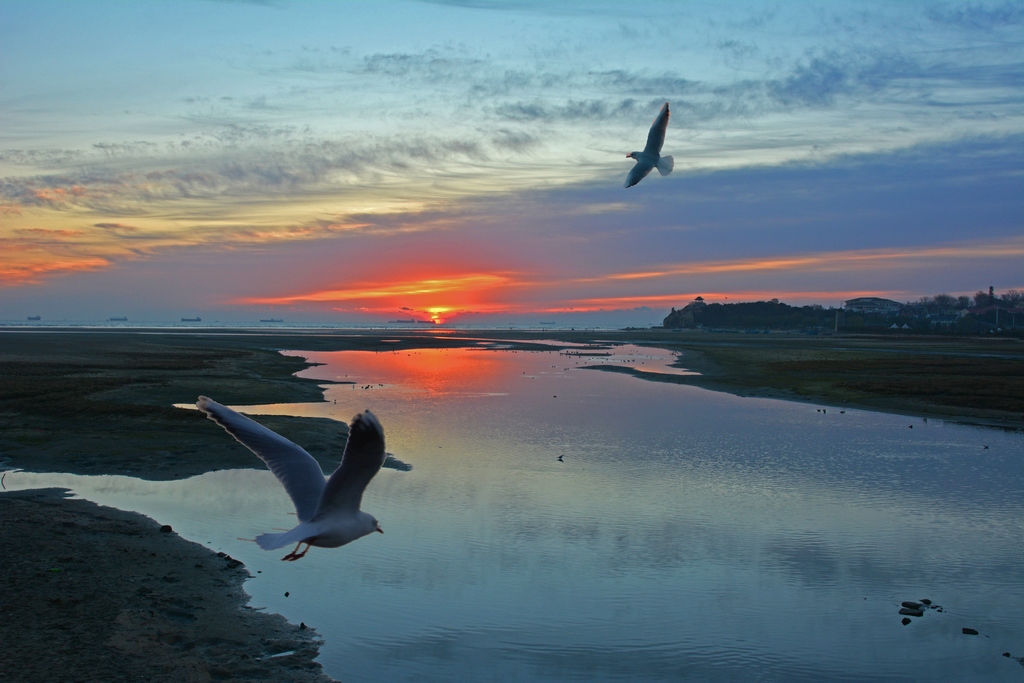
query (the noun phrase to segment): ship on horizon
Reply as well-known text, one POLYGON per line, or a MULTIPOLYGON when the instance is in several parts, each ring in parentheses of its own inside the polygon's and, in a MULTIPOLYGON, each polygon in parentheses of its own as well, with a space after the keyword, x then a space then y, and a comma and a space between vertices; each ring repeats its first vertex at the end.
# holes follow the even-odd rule
POLYGON ((38 321, 42 320, 40 315, 35 315, 37 316, 28 316, 27 319, 29 321, 38 321))
POLYGON ((269 319, 260 319, 261 324, 262 323, 280 323, 284 322, 283 319, 271 318, 269 319))
POLYGON ((124 322, 128 321, 128 317, 111 317, 107 320, 113 322, 124 322))
POLYGON ((181 322, 201 322, 201 318, 200 317, 188 318, 183 317, 182 319, 181 317, 181 322))

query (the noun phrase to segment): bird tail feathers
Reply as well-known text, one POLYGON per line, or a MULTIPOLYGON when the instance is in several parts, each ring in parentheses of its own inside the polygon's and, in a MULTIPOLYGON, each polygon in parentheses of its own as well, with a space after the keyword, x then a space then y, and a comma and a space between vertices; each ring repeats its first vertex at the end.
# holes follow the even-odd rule
POLYGON ((662 176, 666 176, 670 174, 674 167, 674 160, 671 155, 661 156, 657 164, 657 169, 662 176))
POLYGON ((309 534, 309 529, 300 524, 300 525, 286 532, 278 533, 267 533, 257 536, 255 540, 259 547, 264 550, 274 550, 296 543, 303 541, 309 534))

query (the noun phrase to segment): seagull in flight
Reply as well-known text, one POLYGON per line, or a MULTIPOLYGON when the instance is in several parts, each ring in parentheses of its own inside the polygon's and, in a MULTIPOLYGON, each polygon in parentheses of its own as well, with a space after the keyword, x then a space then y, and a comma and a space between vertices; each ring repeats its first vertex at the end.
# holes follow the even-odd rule
POLYGON ((646 146, 642 152, 631 152, 626 158, 633 158, 637 162, 628 174, 625 184, 626 188, 636 185, 656 167, 661 175, 666 176, 670 174, 674 166, 673 156, 660 156, 670 115, 669 102, 665 102, 650 129, 646 146))
POLYGON ((380 469, 386 457, 383 430, 377 418, 368 410, 358 414, 352 419, 342 461, 328 480, 316 460, 304 449, 260 424, 204 396, 199 396, 196 407, 265 462, 283 486, 294 504, 299 522, 293 529, 282 533, 266 533, 256 537, 257 544, 264 550, 275 550, 296 542, 296 548, 282 559, 288 561, 295 561, 305 556, 311 546, 330 548, 341 546, 374 532, 384 533, 377 519, 360 509, 363 492, 380 469), (298 552, 304 542, 307 549, 298 552))

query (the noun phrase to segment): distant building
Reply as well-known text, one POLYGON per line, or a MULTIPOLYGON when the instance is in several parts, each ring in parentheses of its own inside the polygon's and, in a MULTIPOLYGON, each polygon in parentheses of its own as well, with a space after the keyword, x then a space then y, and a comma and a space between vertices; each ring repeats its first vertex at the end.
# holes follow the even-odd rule
POLYGON ((844 308, 849 312, 864 314, 880 314, 884 315, 895 314, 899 312, 903 305, 897 301, 876 297, 862 297, 844 301, 844 308))

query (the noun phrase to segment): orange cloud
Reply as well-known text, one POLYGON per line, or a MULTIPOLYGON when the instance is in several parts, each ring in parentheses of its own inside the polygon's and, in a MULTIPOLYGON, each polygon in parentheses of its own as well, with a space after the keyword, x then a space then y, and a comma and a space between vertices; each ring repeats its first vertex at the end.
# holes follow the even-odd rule
POLYGON ((33 238, 60 239, 77 238, 86 234, 81 230, 59 229, 31 228, 24 228, 13 231, 17 234, 33 238))
POLYGON ((112 264, 108 259, 91 257, 56 260, 49 259, 14 263, 8 262, 0 262, 0 283, 12 286, 18 285, 37 284, 47 276, 84 272, 107 268, 112 264))
POLYGON ((74 185, 68 188, 58 187, 38 189, 33 191, 32 195, 37 202, 55 208, 85 196, 86 192, 84 187, 78 185, 74 185))
POLYGON ((256 297, 238 300, 234 303, 276 305, 281 305, 302 302, 349 302, 384 298, 403 299, 433 295, 485 290, 508 286, 513 282, 509 276, 500 274, 468 274, 454 277, 426 279, 408 282, 401 282, 385 284, 366 284, 355 288, 312 292, 288 296, 260 298, 256 297))
POLYGON ((1024 256, 1024 240, 1011 240, 1006 242, 980 245, 944 246, 913 248, 840 251, 815 253, 804 255, 717 261, 695 262, 653 270, 611 274, 598 277, 576 279, 580 283, 595 283, 605 281, 623 281, 661 278, 674 276, 712 274, 739 272, 795 271, 812 272, 830 272, 892 267, 892 262, 898 260, 906 263, 939 260, 952 258, 967 259, 1019 256, 1024 256))

